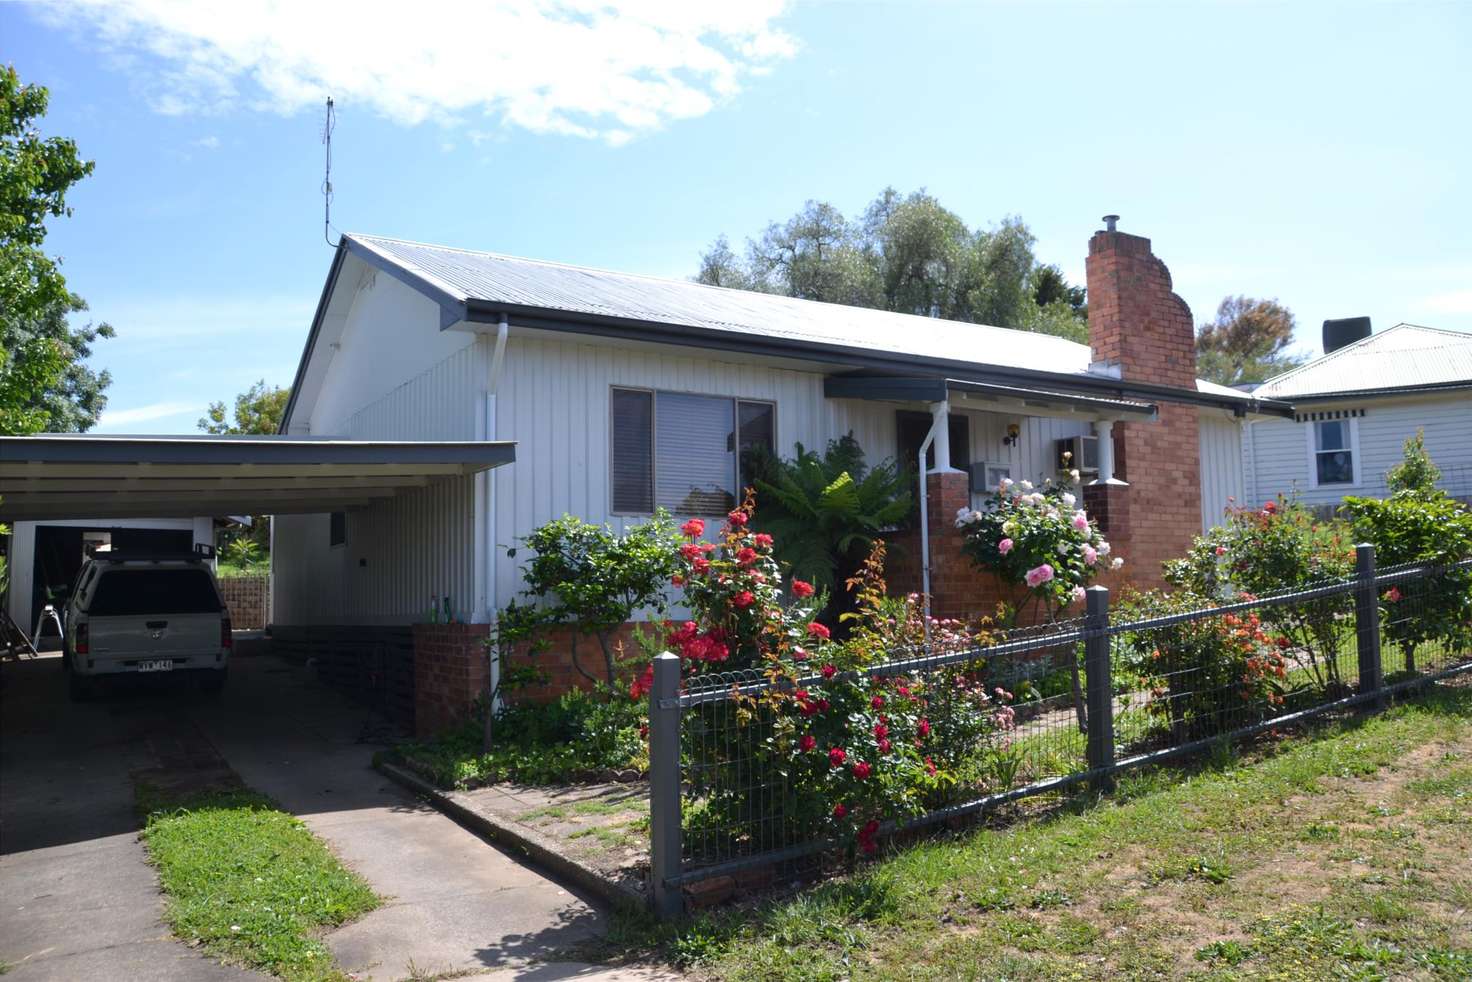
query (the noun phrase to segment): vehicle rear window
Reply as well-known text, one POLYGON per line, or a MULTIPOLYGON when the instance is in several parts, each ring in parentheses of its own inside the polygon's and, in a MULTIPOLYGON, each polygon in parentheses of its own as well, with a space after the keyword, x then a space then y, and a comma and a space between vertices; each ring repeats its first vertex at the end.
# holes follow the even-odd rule
POLYGON ((201 569, 119 569, 106 571, 101 575, 87 612, 93 616, 115 616, 137 614, 167 614, 220 613, 221 605, 208 573, 201 569))

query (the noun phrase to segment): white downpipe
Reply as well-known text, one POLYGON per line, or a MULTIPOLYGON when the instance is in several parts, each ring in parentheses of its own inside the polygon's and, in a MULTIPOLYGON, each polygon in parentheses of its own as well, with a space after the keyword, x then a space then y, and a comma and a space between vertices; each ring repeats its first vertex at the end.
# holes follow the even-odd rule
POLYGON ((928 523, 927 483, 926 455, 933 443, 936 448, 936 472, 950 471, 950 456, 948 423, 949 407, 947 399, 932 405, 932 424, 918 451, 917 461, 922 559, 922 596, 925 644, 928 655, 931 645, 930 617, 931 613, 931 564, 928 523), (943 434, 944 440, 936 441, 937 433, 943 434))
MULTIPOLYGON (((486 579, 486 620, 494 632, 497 616, 496 597, 498 564, 496 546, 494 480, 495 470, 481 472, 482 492, 481 497, 482 507, 483 545, 485 558, 484 567, 486 579)), ((485 440, 495 440, 497 436, 497 417, 496 408, 497 392, 503 366, 509 328, 508 317, 503 313, 499 321, 488 375, 483 426, 485 440)), ((491 691, 496 691, 499 683, 500 661, 498 652, 489 661, 491 691)), ((493 713, 497 707, 491 706, 489 710, 493 713)))

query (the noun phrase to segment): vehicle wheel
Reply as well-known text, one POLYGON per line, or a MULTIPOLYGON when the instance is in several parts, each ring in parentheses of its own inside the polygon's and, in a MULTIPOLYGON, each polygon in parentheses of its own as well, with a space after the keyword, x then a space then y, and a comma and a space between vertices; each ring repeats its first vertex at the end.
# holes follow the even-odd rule
POLYGON ((217 670, 213 670, 205 674, 200 683, 201 691, 208 695, 218 696, 224 688, 228 675, 228 668, 224 668, 217 670))

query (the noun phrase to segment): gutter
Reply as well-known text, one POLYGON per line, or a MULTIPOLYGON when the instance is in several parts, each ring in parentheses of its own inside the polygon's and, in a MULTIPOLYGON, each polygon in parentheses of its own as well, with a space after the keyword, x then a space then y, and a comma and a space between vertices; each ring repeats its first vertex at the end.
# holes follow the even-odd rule
POLYGON ((1443 382, 1385 388, 1346 390, 1333 392, 1297 395, 1291 397, 1294 405, 1313 402, 1327 402, 1349 400, 1361 400, 1437 393, 1472 389, 1472 380, 1460 380, 1452 382, 1443 382))
POLYGON ((1119 398, 1140 397, 1171 402, 1230 409, 1239 415, 1252 413, 1292 418, 1292 404, 1275 400, 1239 399, 1151 383, 1124 381, 1107 377, 1031 370, 1002 365, 979 366, 971 362, 896 353, 877 354, 864 347, 758 335, 742 335, 716 329, 581 312, 552 311, 544 307, 476 299, 465 300, 465 320, 472 323, 496 323, 503 315, 513 317, 520 327, 638 341, 664 343, 812 361, 825 360, 858 368, 894 373, 913 372, 916 367, 963 376, 985 376, 976 380, 1021 380, 1035 384, 1041 381, 1067 388, 1102 393, 1119 398))

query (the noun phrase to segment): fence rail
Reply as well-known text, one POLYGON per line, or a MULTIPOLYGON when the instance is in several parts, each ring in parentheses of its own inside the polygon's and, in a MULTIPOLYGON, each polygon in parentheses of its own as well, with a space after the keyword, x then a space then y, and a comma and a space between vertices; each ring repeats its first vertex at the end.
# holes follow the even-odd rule
POLYGON ((887 817, 868 837, 947 822, 1027 797, 1063 791, 1083 783, 1109 791, 1118 772, 1197 752, 1213 744, 1353 707, 1382 707, 1390 696, 1472 669, 1472 560, 1442 566, 1411 564, 1377 571, 1372 546, 1358 546, 1355 576, 1305 589, 1193 610, 1154 609, 1139 602, 1116 621, 1107 588, 1089 589, 1086 617, 965 651, 896 651, 889 660, 829 679, 815 673, 791 683, 750 670, 680 680, 680 660, 670 653, 657 657, 650 699, 652 903, 661 917, 683 911, 683 888, 703 880, 805 860, 854 843, 831 821, 824 750, 809 743, 807 755, 789 752, 799 736, 781 700, 762 696, 859 680, 889 701, 876 753, 889 752, 889 735, 923 747, 925 768, 947 781, 919 782, 902 815, 887 817), (1034 698, 1013 699, 1026 688, 1034 698))

